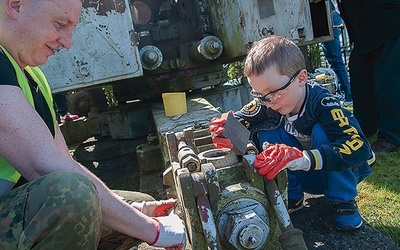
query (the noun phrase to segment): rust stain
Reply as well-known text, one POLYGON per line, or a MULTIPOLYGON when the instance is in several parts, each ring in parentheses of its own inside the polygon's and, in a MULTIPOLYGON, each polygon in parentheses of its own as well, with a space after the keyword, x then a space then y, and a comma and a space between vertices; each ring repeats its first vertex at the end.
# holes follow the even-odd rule
POLYGON ((126 9, 126 5, 124 0, 84 0, 83 3, 83 8, 93 8, 97 11, 97 15, 103 16, 107 16, 107 12, 114 10, 119 13, 124 13, 126 9))

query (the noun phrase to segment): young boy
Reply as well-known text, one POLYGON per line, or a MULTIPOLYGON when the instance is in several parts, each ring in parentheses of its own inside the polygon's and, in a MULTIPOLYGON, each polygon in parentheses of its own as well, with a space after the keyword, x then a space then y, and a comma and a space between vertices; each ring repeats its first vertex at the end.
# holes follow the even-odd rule
MULTIPOLYGON (((367 139, 362 132, 358 123, 351 112, 341 107, 338 100, 326 89, 308 79, 304 57, 298 47, 291 41, 282 37, 273 36, 254 43, 245 60, 244 72, 252 89, 251 94, 255 99, 234 114, 241 121, 252 131, 252 139, 265 150, 257 156, 254 165, 260 174, 271 180, 283 169, 288 169, 288 182, 289 213, 302 208, 304 192, 315 194, 324 194, 325 199, 334 205, 334 219, 338 230, 353 230, 361 227, 363 223, 354 199, 357 195, 356 185, 371 173, 370 164, 374 163, 374 156, 367 139)), ((213 140, 217 147, 231 146, 229 140, 218 136, 223 130, 224 121, 220 119, 213 119, 210 129, 214 134, 213 140)))

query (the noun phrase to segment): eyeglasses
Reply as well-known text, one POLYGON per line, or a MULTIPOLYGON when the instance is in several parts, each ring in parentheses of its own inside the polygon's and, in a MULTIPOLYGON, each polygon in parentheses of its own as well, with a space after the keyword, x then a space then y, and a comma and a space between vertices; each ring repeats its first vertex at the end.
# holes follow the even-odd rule
POLYGON ((283 90, 287 89, 299 74, 302 70, 303 69, 299 70, 290 78, 288 82, 281 87, 275 90, 270 92, 267 94, 263 95, 257 92, 253 89, 251 90, 250 95, 254 98, 258 98, 260 101, 264 102, 273 103, 277 100, 282 97, 283 91, 283 90))

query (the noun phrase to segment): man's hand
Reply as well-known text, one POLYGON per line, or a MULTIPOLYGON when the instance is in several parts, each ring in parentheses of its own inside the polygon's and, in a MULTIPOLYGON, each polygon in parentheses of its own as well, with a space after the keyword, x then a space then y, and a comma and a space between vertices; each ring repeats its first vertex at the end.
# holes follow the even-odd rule
POLYGON ((219 136, 225 131, 224 126, 227 120, 224 118, 213 117, 211 121, 211 124, 209 128, 210 131, 212 136, 212 140, 216 147, 217 148, 233 148, 233 145, 230 139, 222 137, 219 136))
POLYGON ((185 249, 186 243, 186 230, 183 222, 178 216, 172 213, 168 216, 156 217, 152 218, 158 222, 158 229, 157 236, 154 242, 149 245, 159 247, 166 247, 166 249, 177 249, 181 250, 185 249))
POLYGON ((310 168, 310 161, 308 155, 297 149, 298 148, 288 146, 284 144, 272 144, 262 152, 260 154, 256 155, 256 159, 254 163, 254 167, 258 169, 258 174, 265 176, 268 180, 272 180, 280 171, 287 168, 293 171, 297 170, 301 170, 308 171, 310 168))
POLYGON ((149 216, 154 217, 165 216, 169 214, 173 209, 176 203, 176 199, 168 199, 170 200, 150 201, 143 201, 142 204, 141 212, 149 216))

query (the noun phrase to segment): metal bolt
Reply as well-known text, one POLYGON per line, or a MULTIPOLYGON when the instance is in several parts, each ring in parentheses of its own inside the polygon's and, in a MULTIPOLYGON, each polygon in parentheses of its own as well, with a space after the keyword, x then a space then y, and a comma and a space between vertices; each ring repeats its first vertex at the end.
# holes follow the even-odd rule
POLYGON ((81 75, 86 76, 88 76, 90 71, 89 71, 88 67, 84 66, 81 66, 79 70, 79 73, 80 71, 81 75))
POLYGON ((237 249, 260 249, 265 243, 269 232, 269 228, 268 224, 264 221, 252 210, 238 214, 232 214, 228 220, 227 226, 225 230, 225 235, 231 245, 237 249))

